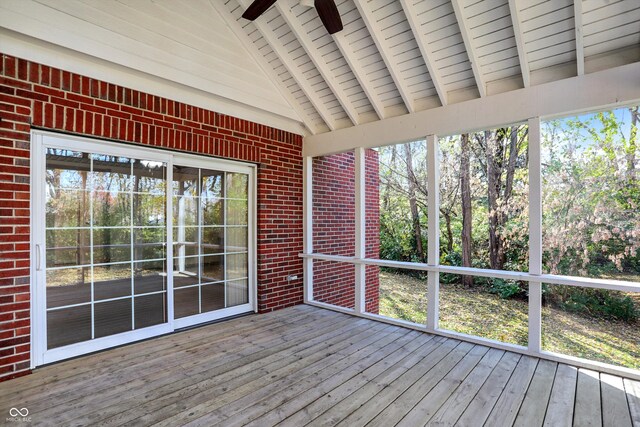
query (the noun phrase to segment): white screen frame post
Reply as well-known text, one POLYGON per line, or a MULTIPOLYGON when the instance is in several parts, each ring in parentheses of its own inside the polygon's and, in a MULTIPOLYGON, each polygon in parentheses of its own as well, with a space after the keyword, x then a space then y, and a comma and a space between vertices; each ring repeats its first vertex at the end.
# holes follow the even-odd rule
MULTIPOLYGON (((303 159, 303 227, 303 252, 309 254, 313 254, 313 157, 308 156, 303 159)), ((305 258, 303 261, 303 299, 305 304, 309 303, 314 301, 313 294, 313 263, 315 261, 311 258, 305 258)))
MULTIPOLYGON (((439 227, 440 189, 439 144, 438 139, 436 135, 428 135, 426 138, 427 149, 428 197, 428 264, 435 267, 439 266, 440 250, 440 231, 439 227)), ((439 272, 430 270, 427 274, 427 297, 426 330, 429 332, 435 332, 439 327, 439 272)))
MULTIPOLYGON (((366 162, 365 149, 361 147, 354 149, 355 189, 355 255, 356 259, 364 259, 366 256, 366 162)), ((366 301, 365 297, 366 291, 366 267, 363 263, 354 265, 355 271, 355 277, 354 308, 356 313, 361 314, 366 311, 366 301)))
MULTIPOLYGON (((540 117, 529 119, 528 124, 529 150, 529 243, 530 247, 529 254, 529 275, 542 275, 542 196, 541 159, 541 124, 540 117)), ((541 345, 542 335, 541 327, 542 287, 541 281, 529 281, 528 317, 528 350, 534 353, 540 353, 542 349, 541 345)))

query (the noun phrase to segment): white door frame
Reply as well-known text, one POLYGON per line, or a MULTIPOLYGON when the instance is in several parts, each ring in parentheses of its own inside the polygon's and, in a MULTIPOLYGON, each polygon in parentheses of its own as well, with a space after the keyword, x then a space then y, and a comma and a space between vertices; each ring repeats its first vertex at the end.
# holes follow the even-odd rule
POLYGON ((257 241, 256 237, 257 215, 256 211, 257 165, 196 155, 174 153, 170 151, 111 142, 93 138, 67 135, 33 129, 31 133, 31 237, 30 241, 31 259, 31 279, 30 283, 31 301, 31 368, 45 364, 172 332, 180 328, 191 326, 257 310, 257 241), (167 166, 167 193, 166 204, 167 249, 166 253, 167 269, 167 322, 163 324, 98 338, 53 349, 47 351, 46 289, 45 190, 46 162, 46 151, 48 147, 165 162, 167 166), (173 287, 173 271, 172 174, 174 161, 178 164, 224 171, 249 174, 248 229, 249 303, 174 320, 173 287))

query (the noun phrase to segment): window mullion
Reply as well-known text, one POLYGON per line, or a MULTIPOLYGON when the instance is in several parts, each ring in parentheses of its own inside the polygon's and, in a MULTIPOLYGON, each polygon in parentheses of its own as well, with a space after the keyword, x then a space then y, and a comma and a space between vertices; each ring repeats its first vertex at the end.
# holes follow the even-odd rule
MULTIPOLYGON (((439 193, 439 177, 440 173, 438 160, 439 152, 439 147, 437 135, 428 135, 426 138, 427 143, 428 203, 428 264, 434 266, 439 265, 439 210, 440 206, 439 193)), ((432 332, 438 329, 439 319, 439 272, 430 270, 427 274, 427 308, 426 324, 427 330, 432 332)))
MULTIPOLYGON (((355 157, 354 167, 355 165, 355 258, 362 259, 366 257, 366 177, 366 171, 365 148, 357 148, 354 153, 355 157)), ((355 264, 355 301, 354 306, 356 313, 363 313, 365 310, 366 266, 362 264, 355 264)))
MULTIPOLYGON (((542 275, 542 190, 541 167, 541 126, 540 117, 528 119, 529 155, 529 244, 530 248, 529 255, 529 273, 533 275, 542 275)), ((537 353, 541 351, 541 317, 542 283, 531 281, 529 285, 529 312, 528 335, 528 349, 537 353)))

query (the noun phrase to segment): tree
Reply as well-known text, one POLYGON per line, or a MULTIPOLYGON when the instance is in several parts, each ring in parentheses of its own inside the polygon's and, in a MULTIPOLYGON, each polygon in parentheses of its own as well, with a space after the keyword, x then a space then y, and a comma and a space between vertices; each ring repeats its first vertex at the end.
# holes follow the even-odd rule
MULTIPOLYGON (((469 135, 464 133, 461 137, 461 150, 460 173, 461 200, 462 204, 462 221, 463 223, 461 235, 462 247, 462 266, 467 267, 472 267, 472 256, 471 252, 472 240, 472 217, 471 194, 471 188, 470 181, 471 177, 470 166, 470 158, 469 135)), ((466 286, 473 286, 473 276, 463 276, 463 284, 466 286)))
POLYGON ((425 256, 422 241, 422 232, 418 207, 416 194, 416 190, 418 186, 416 176, 414 172, 412 149, 411 144, 405 142, 404 146, 406 169, 406 176, 408 191, 409 202, 411 214, 416 256, 420 262, 425 262, 425 256))

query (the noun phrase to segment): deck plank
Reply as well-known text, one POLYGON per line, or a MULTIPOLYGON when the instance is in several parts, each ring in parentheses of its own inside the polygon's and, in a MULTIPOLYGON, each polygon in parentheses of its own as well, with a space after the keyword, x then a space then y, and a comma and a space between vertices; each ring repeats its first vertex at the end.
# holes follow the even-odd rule
POLYGON ((572 425, 575 399, 578 369, 576 367, 564 364, 559 364, 556 373, 546 414, 543 425, 547 427, 564 426, 570 427, 572 425))
POLYGON ((469 346, 454 353, 455 349, 462 344, 456 340, 448 339, 426 359, 400 376, 397 380, 390 384, 377 383, 384 386, 374 396, 367 399, 361 405, 357 403, 363 399, 357 399, 355 407, 350 407, 348 412, 334 412, 323 417, 325 421, 324 425, 337 425, 342 427, 363 426, 367 424, 381 412, 395 402, 399 404, 404 400, 399 397, 419 381, 426 387, 428 380, 427 374, 433 369, 440 369, 447 372, 450 367, 443 366, 448 363, 447 358, 451 357, 458 360, 469 351, 469 346))
POLYGON ((422 397, 422 398, 401 420, 396 426, 406 427, 424 425, 456 390, 468 375, 472 372, 488 353, 490 349, 483 346, 475 346, 431 391, 422 397))
POLYGON ((485 425, 500 427, 513 425, 539 362, 539 359, 526 356, 522 356, 517 365, 512 375, 486 421, 485 425))
MULTIPOLYGON (((324 402, 328 405, 341 399, 341 397, 350 394, 397 364, 401 363, 403 359, 431 341, 433 337, 426 337, 422 334, 418 334, 415 338, 411 338, 401 346, 389 353, 383 358, 361 371, 342 371, 303 393, 301 393, 282 404, 272 405, 268 412, 246 424, 247 426, 258 427, 265 425, 274 425, 288 418, 288 423, 292 425, 303 425, 308 423, 316 412, 318 406, 323 407, 317 400, 325 398, 324 402), (309 415, 295 417, 289 417, 296 412, 309 415), (351 372, 356 374, 350 377, 351 372), (303 413, 298 411, 305 409, 303 413)), ((227 425, 234 426, 233 421, 227 425)))
POLYGON ((435 337, 432 341, 428 342, 416 351, 405 358, 402 363, 397 364, 357 389, 347 394, 337 390, 322 397, 306 408, 297 412, 285 420, 281 425, 291 425, 306 419, 310 420, 307 426, 312 427, 331 426, 335 425, 348 415, 372 400, 385 388, 390 387, 406 373, 411 372, 414 378, 418 371, 416 367, 428 364, 427 358, 437 358, 436 349, 442 351, 442 345, 447 339, 435 337))
POLYGON ((601 400, 599 380, 599 373, 588 369, 580 368, 578 371, 576 393, 576 401, 574 409, 574 418, 573 423, 574 427, 602 427, 602 421, 601 400))
POLYGON ((40 368, 32 375, 0 384, 0 413, 18 405, 29 408, 34 425, 154 425, 162 426, 185 425, 322 426, 461 425, 520 425, 631 426, 640 427, 640 382, 443 337, 308 306, 300 306, 262 315, 252 315, 177 333, 40 368))
POLYGON ((210 426, 216 424, 230 427, 240 425, 246 421, 250 421, 255 417, 271 409, 285 404, 294 397, 304 393, 308 393, 315 388, 320 388, 325 381, 332 378, 336 382, 340 382, 342 375, 334 375, 340 373, 348 377, 354 375, 370 366, 417 337, 418 331, 393 331, 386 337, 370 344, 357 351, 337 360, 324 359, 322 365, 312 370, 303 373, 297 378, 288 378, 281 382, 273 384, 249 394, 240 399, 217 410, 206 414, 189 425, 198 426, 210 426))
POLYGON ((441 405, 432 418, 426 422, 441 426, 451 426, 455 425, 458 419, 462 414, 476 395, 476 394, 499 363, 505 354, 504 350, 490 349, 476 367, 469 374, 455 391, 455 393, 441 405))
POLYGON ((514 423, 514 426, 530 427, 537 426, 542 426, 544 419, 557 369, 558 363, 546 360, 540 360, 537 367, 524 400, 514 423))
MULTIPOLYGON (((385 327, 370 324, 350 330, 341 328, 332 336, 323 337, 320 342, 309 348, 300 349, 289 358, 282 357, 280 353, 274 354, 270 360, 264 359, 257 362, 256 369, 238 367, 239 371, 231 370, 228 378, 209 371, 194 374, 187 380, 160 388, 135 398, 140 400, 135 407, 123 410, 116 404, 97 414, 97 419, 111 424, 128 423, 136 420, 140 423, 149 422, 159 416, 159 409, 172 415, 182 411, 189 407, 196 409, 213 398, 220 405, 231 396, 227 391, 233 389, 233 393, 240 394, 269 384, 277 378, 284 377, 307 365, 320 362, 326 355, 345 347, 352 343, 358 343, 362 340, 370 339, 371 334, 384 333, 385 327), (261 362, 271 362, 275 359, 273 363, 261 367, 261 362), (225 394, 224 399, 218 397, 225 394)), ((211 408, 216 406, 209 403, 207 407, 211 408)))
POLYGON ((624 379, 623 381, 626 393, 632 421, 634 427, 640 427, 640 381, 633 381, 628 379, 624 379))
MULTIPOLYGON (((232 348, 220 353, 213 353, 204 358, 199 357, 199 365, 194 367, 188 360, 182 360, 183 364, 179 366, 178 372, 188 372, 192 370, 199 372, 180 379, 165 375, 163 381, 153 381, 156 371, 160 376, 168 372, 165 370, 155 371, 139 379, 148 383, 142 388, 128 387, 127 397, 140 403, 136 407, 137 413, 134 417, 139 417, 147 407, 147 403, 151 405, 158 405, 157 399, 164 394, 169 394, 186 387, 198 387, 200 379, 212 387, 218 385, 221 381, 227 383, 236 376, 242 375, 248 367, 255 368, 254 373, 259 373, 263 366, 282 358, 279 352, 290 348, 297 342, 296 338, 308 337, 309 341, 299 345, 314 345, 329 343, 334 339, 338 340, 358 331, 362 327, 367 328, 362 322, 352 322, 341 320, 337 323, 333 322, 314 322, 312 331, 308 331, 308 326, 302 325, 301 329, 291 327, 292 334, 286 336, 283 342, 274 341, 268 346, 253 346, 253 352, 244 352, 239 359, 232 348), (335 338, 336 333, 344 333, 342 337, 335 338), (201 369, 197 367, 201 366, 207 369, 201 369), (233 353, 233 358, 229 357, 233 353)), ((100 400, 96 403, 95 410, 82 419, 88 422, 94 422, 99 419, 103 419, 122 411, 120 393, 127 391, 126 382, 123 387, 115 387, 100 394, 100 400)), ((262 334, 259 329, 255 333, 262 334)))
MULTIPOLYGON (((431 391, 451 371, 477 346, 472 344, 463 342, 458 345, 445 359, 412 385, 400 396, 372 419, 367 425, 374 427, 381 427, 391 425, 395 425, 422 400, 422 397, 431 391)), ((477 354, 471 358, 472 363, 477 358, 477 354)))
MULTIPOLYGON (((359 341, 349 340, 347 344, 327 352, 323 352, 313 357, 303 359, 264 379, 233 389, 221 396, 209 395, 208 390, 203 390, 192 398, 183 399, 188 413, 181 415, 174 411, 158 425, 173 425, 177 422, 185 423, 206 416, 210 426, 215 418, 221 421, 265 398, 302 380, 309 376, 313 376, 319 371, 324 371, 325 375, 332 370, 343 368, 356 358, 355 354, 367 355, 375 352, 389 343, 405 335, 407 331, 401 332, 392 327, 385 327, 359 341), (215 398, 215 403, 210 401, 207 397, 215 398), (194 406, 193 398, 199 403, 194 406), (311 359, 313 363, 309 364, 307 359, 311 359)), ((154 412, 146 415, 154 421, 161 416, 154 412)))
POLYGON ((489 377, 467 407, 456 423, 458 426, 474 426, 484 424, 514 371, 521 357, 519 354, 508 352, 503 357, 498 365, 492 372, 489 377))
MULTIPOLYGON (((77 359, 62 362, 38 369, 31 375, 13 380, 17 391, 13 393, 0 389, 0 405, 5 405, 7 401, 30 396, 34 389, 45 387, 53 393, 61 389, 67 389, 70 380, 76 388, 82 382, 95 384, 99 375, 112 375, 114 361, 123 366, 132 367, 142 364, 149 360, 156 362, 159 355, 168 359, 172 357, 172 351, 179 347, 179 351, 188 352, 195 347, 206 345, 213 340, 222 343, 231 340, 237 345, 238 337, 250 337, 252 332, 256 330, 256 324, 259 320, 259 316, 251 315, 229 321, 228 325, 223 322, 192 329, 178 334, 174 334, 156 339, 135 343, 77 359), (82 363, 90 360, 90 363, 82 363)), ((275 329, 284 330, 289 323, 306 322, 309 317, 316 318, 324 317, 328 315, 297 308, 302 306, 297 306, 280 313, 276 312, 265 320, 260 329, 271 330, 275 329)))
POLYGON ((631 427, 632 425, 629 407, 625 390, 622 378, 610 374, 600 373, 600 382, 602 401, 602 406, 603 426, 608 427, 631 427))
POLYGON ((406 346, 377 364, 360 373, 321 395, 317 399, 313 400, 318 393, 314 390, 314 394, 306 395, 303 400, 299 395, 297 407, 289 411, 284 407, 280 407, 257 419, 247 425, 274 425, 284 421, 287 425, 307 425, 323 413, 331 409, 351 395, 360 390, 377 379, 386 375, 398 376, 417 363, 439 346, 439 341, 432 336, 429 340, 417 338, 411 347, 406 346))
MULTIPOLYGON (((142 362, 123 367, 114 375, 112 371, 84 380, 73 381, 73 388, 63 395, 57 403, 59 412, 68 412, 58 405, 63 402, 68 403, 75 400, 86 401, 85 395, 88 389, 92 390, 94 398, 99 398, 102 405, 109 395, 118 396, 119 388, 133 389, 144 384, 148 385, 151 379, 165 377, 169 381, 175 382, 176 378, 170 378, 174 373, 178 373, 177 378, 185 369, 196 368, 200 365, 206 365, 208 369, 223 365, 227 366, 243 356, 247 356, 261 350, 263 354, 268 348, 280 343, 286 344, 289 340, 306 333, 306 325, 313 325, 321 330, 325 324, 327 328, 333 328, 337 319, 312 317, 310 323, 305 319, 301 320, 294 326, 282 324, 273 329, 269 328, 261 329, 254 339, 248 339, 244 342, 224 340, 217 342, 217 350, 223 354, 212 354, 208 343, 159 355, 151 352, 151 357, 147 358, 142 362), (132 384, 131 377, 137 377, 132 384), (211 359, 215 359, 213 366, 211 359)), ((31 403, 49 416, 55 416, 56 412, 46 411, 53 404, 44 396, 44 400, 35 401, 31 403)), ((57 391, 60 387, 50 388, 51 392, 57 391)), ((350 323, 350 319, 341 319, 346 324, 350 323)), ((67 405, 70 410, 72 405, 67 405)))

